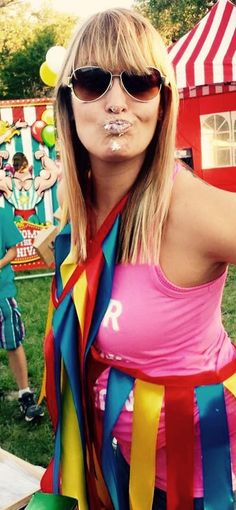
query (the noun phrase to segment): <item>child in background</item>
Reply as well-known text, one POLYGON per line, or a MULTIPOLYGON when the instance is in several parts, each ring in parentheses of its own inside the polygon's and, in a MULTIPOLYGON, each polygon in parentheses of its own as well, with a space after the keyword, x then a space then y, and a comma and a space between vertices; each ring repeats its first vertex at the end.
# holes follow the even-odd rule
POLYGON ((19 391, 19 398, 20 410, 24 416, 25 420, 29 422, 44 415, 42 407, 36 404, 33 392, 30 389, 28 379, 27 361, 22 343, 24 339, 24 327, 15 297, 16 295, 16 287, 14 283, 14 273, 11 267, 11 262, 16 258, 16 245, 22 240, 22 236, 14 223, 5 212, 4 209, 0 209, 0 347, 6 350, 8 355, 9 365, 18 387, 19 391))

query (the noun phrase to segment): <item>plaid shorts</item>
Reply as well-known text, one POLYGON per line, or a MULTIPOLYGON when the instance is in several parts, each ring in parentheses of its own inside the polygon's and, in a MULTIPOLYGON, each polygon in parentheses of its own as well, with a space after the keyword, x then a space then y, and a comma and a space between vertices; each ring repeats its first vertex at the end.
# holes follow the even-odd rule
POLYGON ((0 300, 0 348, 3 348, 7 350, 13 350, 17 348, 22 342, 24 338, 25 334, 24 326, 22 321, 20 312, 18 308, 16 300, 13 298, 4 298, 0 300))

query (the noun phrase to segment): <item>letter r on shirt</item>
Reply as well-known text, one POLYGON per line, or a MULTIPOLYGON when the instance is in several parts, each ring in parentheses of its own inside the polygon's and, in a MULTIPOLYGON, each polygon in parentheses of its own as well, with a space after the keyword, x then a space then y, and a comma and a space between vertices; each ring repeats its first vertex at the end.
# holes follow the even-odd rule
POLYGON ((106 313, 102 322, 103 327, 109 327, 109 323, 111 320, 111 326, 114 331, 118 331, 120 330, 118 322, 118 316, 119 318, 122 312, 122 306, 121 302, 117 300, 111 299, 107 309, 106 313))

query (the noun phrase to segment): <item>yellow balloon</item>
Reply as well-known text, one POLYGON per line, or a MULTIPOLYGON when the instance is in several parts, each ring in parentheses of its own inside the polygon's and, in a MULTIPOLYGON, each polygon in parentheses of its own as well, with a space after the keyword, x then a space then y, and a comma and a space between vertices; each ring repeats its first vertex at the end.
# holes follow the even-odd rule
POLYGON ((41 118, 47 125, 54 125, 54 120, 53 109, 51 108, 46 108, 46 110, 42 113, 41 118))
POLYGON ((56 83, 57 79, 57 74, 55 73, 50 69, 49 68, 46 62, 43 62, 41 66, 39 71, 40 77, 45 84, 49 86, 54 87, 56 83))

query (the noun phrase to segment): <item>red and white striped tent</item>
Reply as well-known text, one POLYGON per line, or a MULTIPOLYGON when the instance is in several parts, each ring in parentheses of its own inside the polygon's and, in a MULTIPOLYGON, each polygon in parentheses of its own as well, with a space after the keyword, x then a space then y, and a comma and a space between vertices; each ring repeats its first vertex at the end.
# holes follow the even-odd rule
POLYGON ((218 0, 204 18, 186 34, 169 48, 169 54, 175 70, 177 83, 181 100, 177 136, 177 142, 178 156, 185 159, 193 168, 195 173, 212 184, 225 189, 236 191, 236 6, 230 0, 218 0))
POLYGON ((236 81, 236 6, 228 0, 219 0, 208 13, 195 27, 182 37, 170 48, 169 53, 172 62, 175 69, 178 88, 182 89, 208 85, 209 86, 219 84, 230 84, 236 81))

